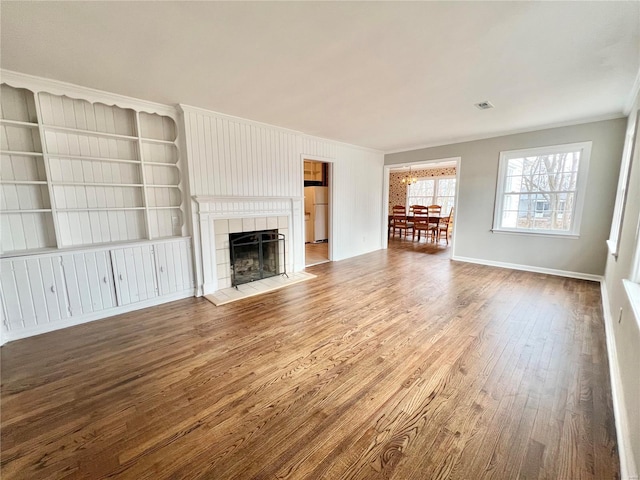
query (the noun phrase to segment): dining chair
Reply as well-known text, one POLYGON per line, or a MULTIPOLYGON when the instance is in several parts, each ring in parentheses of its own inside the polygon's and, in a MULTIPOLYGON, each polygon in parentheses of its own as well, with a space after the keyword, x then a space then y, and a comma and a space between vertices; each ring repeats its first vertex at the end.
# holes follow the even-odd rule
POLYGON ((438 228, 441 217, 441 212, 442 206, 434 204, 426 207, 427 209, 427 214, 429 218, 429 227, 431 232, 433 236, 432 238, 435 243, 438 228))
POLYGON ((406 207, 401 205, 397 205, 392 207, 392 215, 389 227, 393 232, 393 236, 394 238, 397 230, 401 238, 404 230, 405 239, 407 235, 409 230, 413 230, 414 226, 414 223, 409 221, 407 217, 406 211, 406 207))
POLYGON ((425 209, 428 207, 421 205, 411 205, 409 211, 411 215, 415 215, 415 210, 418 209, 425 209))
POLYGON ((418 241, 420 241, 422 231, 425 232, 425 237, 427 240, 429 234, 435 235, 436 228, 430 221, 428 213, 428 208, 423 206, 419 206, 415 205, 414 208, 414 213, 413 220, 414 224, 413 233, 413 240, 415 240, 416 231, 418 234, 418 241))
POLYGON ((437 232, 437 237, 439 242, 440 238, 440 234, 444 232, 445 237, 447 245, 448 245, 451 234, 453 227, 453 223, 454 207, 452 207, 448 216, 441 219, 438 225, 437 232))

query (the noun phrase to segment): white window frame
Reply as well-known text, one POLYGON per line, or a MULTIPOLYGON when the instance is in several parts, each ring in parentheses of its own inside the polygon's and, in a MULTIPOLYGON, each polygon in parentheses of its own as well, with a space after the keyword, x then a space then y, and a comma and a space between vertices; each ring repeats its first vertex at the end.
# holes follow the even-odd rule
POLYGON ((621 233, 628 188, 630 179, 631 161, 635 153, 638 137, 640 110, 635 113, 635 118, 631 118, 627 129, 623 153, 615 205, 614 209, 610 235, 607 244, 610 253, 617 258, 620 244, 620 233, 621 233))
POLYGON ((575 143, 507 151, 500 152, 495 204, 492 232, 497 233, 508 233, 562 237, 579 237, 583 209, 585 200, 592 141, 575 143), (501 227, 500 223, 502 216, 509 160, 529 156, 537 156, 558 153, 574 152, 580 150, 581 152, 576 183, 575 198, 571 227, 569 231, 501 227))
MULTIPOLYGON (((444 175, 440 176, 417 177, 417 181, 426 180, 434 180, 434 193, 431 202, 427 206, 431 205, 435 203, 438 197, 438 184, 439 180, 451 179, 456 180, 456 193, 458 188, 456 175, 444 175)), ((407 186, 406 193, 406 205, 410 207, 409 196, 409 186, 407 186)), ((455 209, 456 198, 456 194, 451 196, 453 199, 453 206, 455 209)), ((448 214, 448 212, 441 212, 444 214, 448 214)))

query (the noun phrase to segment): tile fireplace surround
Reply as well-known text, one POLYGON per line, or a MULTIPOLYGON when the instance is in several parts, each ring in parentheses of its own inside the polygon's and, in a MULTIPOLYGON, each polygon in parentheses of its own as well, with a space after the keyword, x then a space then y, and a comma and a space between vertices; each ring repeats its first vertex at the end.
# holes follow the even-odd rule
POLYGON ((198 287, 198 295, 208 294, 231 286, 231 275, 229 241, 229 233, 247 232, 274 229, 285 235, 286 266, 287 273, 302 270, 304 243, 302 217, 303 197, 195 197, 193 199, 194 225, 194 246, 198 287))
MULTIPOLYGON (((285 234, 285 250, 289 256, 289 216, 270 216, 268 217, 255 217, 243 218, 221 219, 214 220, 216 258, 218 289, 227 288, 231 286, 231 277, 229 235, 231 233, 248 232, 277 229, 278 233, 285 234)), ((279 253, 279 263, 281 266, 284 259, 283 252, 279 253)), ((291 265, 286 265, 286 270, 291 272, 291 265)))

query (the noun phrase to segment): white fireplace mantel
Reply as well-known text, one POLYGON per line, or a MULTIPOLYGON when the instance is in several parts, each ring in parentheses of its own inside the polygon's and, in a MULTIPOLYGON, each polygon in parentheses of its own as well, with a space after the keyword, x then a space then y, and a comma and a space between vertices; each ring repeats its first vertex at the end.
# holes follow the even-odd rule
MULTIPOLYGON (((217 290, 228 287, 224 282, 225 275, 221 273, 221 269, 227 268, 225 256, 229 246, 222 243, 230 231, 225 227, 223 232, 216 232, 216 224, 219 230, 222 225, 243 224, 232 220, 250 219, 254 218, 258 222, 270 219, 278 218, 280 230, 286 230, 289 260, 287 269, 294 272, 304 270, 304 197, 230 196, 193 196, 192 201, 194 240, 194 256, 198 296, 215 292, 217 290), (216 222, 219 220, 229 220, 230 222, 216 222)), ((243 225, 254 225, 249 221, 245 221, 243 225)))

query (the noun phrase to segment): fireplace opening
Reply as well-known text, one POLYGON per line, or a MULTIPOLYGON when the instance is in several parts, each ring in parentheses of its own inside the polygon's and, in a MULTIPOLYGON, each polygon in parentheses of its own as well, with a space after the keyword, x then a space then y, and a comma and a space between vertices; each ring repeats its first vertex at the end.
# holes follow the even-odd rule
POLYGON ((231 276, 232 286, 237 287, 238 285, 279 275, 286 275, 285 235, 278 233, 278 229, 229 234, 230 246, 231 276))

